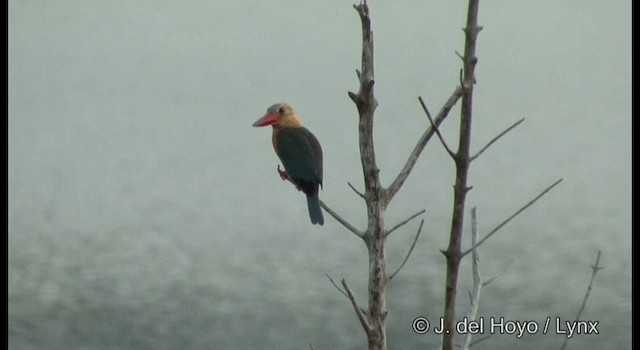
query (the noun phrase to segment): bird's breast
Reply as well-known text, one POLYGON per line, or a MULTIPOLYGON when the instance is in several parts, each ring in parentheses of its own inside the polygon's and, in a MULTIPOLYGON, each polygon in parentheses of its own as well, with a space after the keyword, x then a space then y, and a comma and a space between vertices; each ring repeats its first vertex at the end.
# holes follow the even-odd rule
POLYGON ((277 145, 278 143, 278 134, 280 129, 275 127, 273 127, 272 138, 272 144, 275 151, 278 156, 280 156, 277 145))

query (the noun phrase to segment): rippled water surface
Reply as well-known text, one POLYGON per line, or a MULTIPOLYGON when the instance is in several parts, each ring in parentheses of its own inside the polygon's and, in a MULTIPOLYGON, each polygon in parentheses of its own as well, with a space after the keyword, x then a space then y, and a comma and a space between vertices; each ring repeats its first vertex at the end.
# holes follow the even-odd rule
MULTIPOLYGON (((346 91, 358 89, 354 69, 360 66, 360 22, 348 2, 263 1, 258 3, 219 1, 176 3, 168 1, 9 1, 9 348, 18 349, 310 349, 364 349, 367 343, 351 305, 326 278, 346 279, 362 305, 366 307, 367 253, 363 243, 328 216, 323 228, 309 224, 303 196, 278 178, 269 130, 250 127, 273 102, 288 101, 322 143, 325 159, 324 201, 358 228, 366 225, 364 204, 346 185, 362 186, 357 140, 357 115, 346 91)), ((478 313, 488 323, 491 317, 539 325, 537 334, 478 334, 476 340, 492 335, 473 349, 526 349, 559 348, 565 336, 555 323, 574 320, 587 287, 597 251, 602 251, 602 265, 581 320, 597 321, 599 334, 574 335, 570 349, 631 348, 631 90, 630 1, 582 4, 580 8, 547 0, 528 4, 496 1, 482 3, 472 146, 476 150, 521 117, 526 121, 472 163, 468 209, 477 205, 482 236, 558 178, 562 183, 490 240, 481 249, 481 274, 492 282, 484 287, 478 313), (541 331, 548 317, 553 321, 547 335, 541 331)), ((461 2, 371 2, 376 50, 376 153, 384 186, 392 181, 428 123, 416 98, 421 95, 436 112, 456 87, 466 6, 461 2)), ((419 316, 436 322, 443 309, 446 236, 449 227, 454 167, 436 139, 428 145, 409 180, 390 206, 385 220, 388 228, 424 208, 425 226, 412 256, 388 288, 388 343, 392 349, 437 348, 440 338, 432 332, 416 335, 410 325, 419 316)), ((414 221, 393 233, 387 244, 388 269, 395 272, 411 243, 420 222, 414 221)), ((471 278, 467 260, 460 275, 459 316, 466 314, 471 278)), ((450 145, 455 145, 457 107, 441 129, 450 145)))

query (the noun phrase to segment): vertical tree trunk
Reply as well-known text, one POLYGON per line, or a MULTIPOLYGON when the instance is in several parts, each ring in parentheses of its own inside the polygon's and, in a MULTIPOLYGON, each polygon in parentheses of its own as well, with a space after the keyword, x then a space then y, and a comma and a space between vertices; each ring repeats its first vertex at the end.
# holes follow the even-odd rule
POLYGON ((455 337, 456 301, 459 268, 462 254, 461 245, 466 195, 470 189, 467 184, 467 179, 470 160, 470 148, 471 132, 473 89, 475 82, 475 68, 477 61, 475 54, 475 48, 477 35, 481 28, 477 25, 478 5, 479 0, 469 0, 466 25, 464 29, 465 37, 465 49, 463 59, 462 88, 460 133, 458 150, 455 155, 456 177, 454 188, 454 201, 449 244, 445 254, 447 262, 444 317, 445 330, 442 347, 443 350, 453 350, 455 337))
POLYGON ((365 191, 364 196, 367 208, 368 223, 364 238, 369 254, 369 277, 368 286, 369 298, 367 315, 369 327, 366 331, 370 350, 387 350, 386 337, 386 288, 388 281, 385 263, 385 245, 384 214, 387 204, 383 189, 380 184, 379 177, 379 170, 376 164, 373 137, 373 118, 378 103, 373 94, 374 79, 373 48, 373 36, 367 3, 366 1, 354 6, 360 17, 362 24, 362 54, 361 71, 357 71, 360 84, 358 94, 349 91, 349 95, 356 105, 359 113, 359 143, 365 191))
POLYGON ((386 319, 387 315, 386 302, 386 288, 389 280, 386 271, 385 244, 385 237, 383 217, 384 211, 383 203, 379 200, 373 202, 369 205, 374 213, 371 217, 375 218, 369 227, 365 240, 366 240, 369 256, 369 279, 368 283, 369 299, 369 314, 371 331, 368 337, 369 350, 387 350, 386 335, 386 319))

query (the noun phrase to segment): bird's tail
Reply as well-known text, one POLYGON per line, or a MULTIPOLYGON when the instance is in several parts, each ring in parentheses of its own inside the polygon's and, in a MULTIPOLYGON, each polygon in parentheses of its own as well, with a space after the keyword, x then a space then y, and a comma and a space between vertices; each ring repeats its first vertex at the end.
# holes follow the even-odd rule
POLYGON ((320 203, 319 198, 317 193, 311 195, 307 195, 307 200, 309 215, 312 223, 322 225, 324 224, 324 220, 321 207, 320 208, 320 203))

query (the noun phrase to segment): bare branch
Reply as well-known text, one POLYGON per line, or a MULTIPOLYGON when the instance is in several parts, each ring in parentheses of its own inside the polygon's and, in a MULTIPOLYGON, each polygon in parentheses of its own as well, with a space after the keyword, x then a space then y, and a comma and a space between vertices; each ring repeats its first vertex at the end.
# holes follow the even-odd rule
POLYGON ((366 200, 365 195, 360 192, 356 189, 355 188, 350 182, 348 182, 348 186, 359 196, 363 199, 366 200))
MULTIPOLYGON (((360 88, 357 94, 349 91, 349 95, 356 104, 360 112, 370 109, 371 114, 377 105, 377 101, 373 95, 374 76, 373 53, 373 34, 371 30, 371 19, 369 15, 369 9, 366 1, 362 1, 361 3, 352 5, 358 13, 361 20, 362 28, 362 44, 361 71, 355 70, 360 82, 360 88)), ((359 114, 362 118, 363 113, 359 114)))
POLYGON ((341 282, 345 290, 348 295, 347 296, 351 302, 354 308, 354 310, 364 329, 368 336, 372 332, 372 328, 368 321, 367 316, 363 312, 362 308, 360 308, 354 296, 345 279, 342 279, 341 282))
POLYGON ((411 254, 414 249, 421 232, 422 226, 423 228, 424 219, 422 219, 419 228, 412 244, 408 252, 403 261, 396 271, 392 273, 389 277, 389 280, 392 280, 397 273, 401 270, 408 260, 411 254))
MULTIPOLYGON (((592 269, 592 275, 580 308, 576 316, 575 320, 580 320, 582 312, 583 312, 585 307, 592 288, 595 277, 598 271, 605 268, 599 265, 601 255, 601 251, 598 251, 595 264, 591 265, 592 269)), ((570 337, 566 337, 564 341, 562 347, 561 345, 561 350, 565 349, 570 337)))
MULTIPOLYGON (((474 288, 477 286, 481 286, 481 279, 479 271, 479 252, 477 248, 473 250, 472 255, 473 258, 472 261, 473 278, 474 288)), ((471 212, 472 218, 472 233, 471 231, 472 247, 477 243, 478 236, 477 207, 473 207, 471 212)))
POLYGON ((456 174, 454 187, 453 210, 451 218, 451 227, 448 246, 445 252, 446 260, 445 295, 443 318, 445 331, 442 337, 442 350, 453 350, 456 310, 456 299, 459 269, 462 256, 461 251, 463 223, 464 219, 466 195, 470 189, 467 183, 468 179, 472 117, 473 97, 473 92, 475 80, 475 70, 478 59, 475 54, 477 35, 479 31, 477 22, 479 4, 479 0, 469 0, 468 5, 466 25, 464 29, 465 37, 463 64, 460 76, 460 80, 463 93, 461 99, 460 112, 459 141, 455 159, 456 174))
POLYGON ((359 96, 355 93, 350 91, 348 91, 348 95, 356 105, 359 105, 361 103, 360 100, 359 96))
POLYGON ((365 237, 364 233, 360 231, 357 229, 347 221, 340 216, 335 212, 321 200, 320 201, 320 206, 328 213, 333 217, 346 228, 357 236, 362 239, 366 238, 365 237))
POLYGON ((352 302, 355 311, 365 331, 370 349, 382 350, 387 349, 386 340, 386 285, 388 278, 385 271, 384 242, 384 213, 387 204, 385 192, 380 183, 379 170, 376 163, 373 135, 373 119, 378 103, 374 95, 374 52, 373 33, 371 29, 371 18, 366 0, 361 0, 359 4, 353 5, 360 18, 362 27, 362 40, 361 71, 359 77, 359 89, 357 93, 349 92, 349 95, 357 107, 359 117, 358 124, 359 147, 364 183, 364 194, 368 217, 366 233, 361 237, 367 244, 369 256, 368 307, 366 313, 358 307, 348 286, 344 280, 342 282, 352 302))
MULTIPOLYGON (((346 228, 360 238, 364 240, 364 233, 363 233, 357 229, 347 221, 341 217, 320 199, 320 206, 346 228)), ((279 165, 277 167, 277 171, 279 175, 283 181, 288 181, 294 185, 298 190, 300 190, 293 180, 291 178, 286 171, 281 171, 279 165)))
MULTIPOLYGON (((475 320, 477 313, 481 291, 484 284, 482 282, 479 270, 479 253, 477 248, 472 251, 472 267, 473 285, 472 290, 470 293, 470 303, 469 310, 467 314, 467 320, 475 320)), ((476 244, 478 237, 477 210, 474 206, 471 211, 471 235, 472 247, 476 244)), ((462 350, 469 350, 473 333, 469 332, 464 335, 462 350)))
POLYGON ((470 158, 470 161, 472 161, 479 157, 485 150, 503 136, 510 131, 516 127, 520 124, 526 119, 522 118, 501 133, 495 137, 488 143, 478 152, 470 158))
POLYGON ((486 336, 484 337, 483 337, 477 340, 470 343, 469 346, 470 347, 471 347, 477 344, 490 338, 492 337, 490 336, 486 336))
POLYGON ((341 289, 330 276, 331 275, 325 274, 330 281, 338 291, 346 297, 349 298, 349 297, 346 292, 341 289))
POLYGON ((395 226, 386 232, 385 237, 387 237, 395 230, 404 225, 416 217, 422 214, 427 210, 424 209, 406 219, 395 226))
POLYGON ((482 283, 483 288, 485 286, 486 286, 492 282, 498 277, 496 276, 495 276, 491 278, 485 282, 482 283))
MULTIPOLYGON (((431 126, 423 134, 419 139, 417 143, 402 169, 396 178, 387 189, 387 203, 392 199, 402 186, 408 177, 416 163, 421 153, 424 149, 429 141, 435 133, 435 131, 431 126)), ((463 90, 461 86, 457 86, 449 98, 445 103, 434 119, 434 123, 437 127, 446 119, 450 111, 460 98, 462 96, 463 90)))
POLYGON ((455 160, 456 156, 454 152, 449 148, 439 130, 438 126, 436 126, 426 105, 422 98, 423 97, 418 97, 423 109, 424 110, 431 125, 431 126, 435 131, 441 143, 450 156, 455 160))
POLYGON ((483 243, 505 225, 525 210, 533 204, 564 179, 561 178, 555 182, 544 190, 537 196, 525 205, 504 221, 491 231, 482 239, 478 243, 474 245, 469 249, 462 253, 461 257, 463 257, 475 249, 483 243))
POLYGON ((358 75, 359 81, 359 89, 357 93, 352 92, 348 92, 348 94, 355 104, 357 108, 359 116, 358 126, 360 155, 364 179, 364 193, 377 195, 380 189, 379 176, 379 171, 376 164, 373 137, 373 121, 374 113, 378 103, 374 95, 374 56, 373 33, 371 30, 371 19, 369 16, 369 9, 366 1, 361 1, 360 4, 353 5, 354 9, 358 12, 361 22, 362 30, 362 40, 361 69, 358 75))

